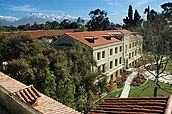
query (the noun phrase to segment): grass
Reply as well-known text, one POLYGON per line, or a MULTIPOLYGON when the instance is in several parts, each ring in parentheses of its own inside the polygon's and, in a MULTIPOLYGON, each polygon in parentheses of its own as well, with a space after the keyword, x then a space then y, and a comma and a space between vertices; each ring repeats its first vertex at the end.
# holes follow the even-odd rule
POLYGON ((122 92, 123 88, 119 88, 121 89, 118 89, 109 93, 102 98, 101 99, 100 101, 104 101, 104 99, 111 98, 119 98, 122 92))
POLYGON ((172 60, 169 60, 166 67, 165 71, 168 72, 172 73, 172 60))
MULTIPOLYGON (((149 80, 145 85, 141 86, 136 88, 136 87, 131 89, 129 95, 129 97, 152 97, 153 95, 154 86, 153 81, 149 80)), ((168 96, 171 94, 164 91, 164 90, 158 89, 158 96, 168 96)), ((160 87, 169 88, 171 89, 169 90, 172 94, 172 85, 171 84, 167 84, 159 82, 161 83, 158 83, 162 86, 160 87)))
POLYGON ((98 100, 94 103, 98 104, 103 101, 105 100, 103 99, 112 98, 119 98, 122 92, 123 88, 120 88, 116 90, 106 94, 104 97, 99 100, 98 100))

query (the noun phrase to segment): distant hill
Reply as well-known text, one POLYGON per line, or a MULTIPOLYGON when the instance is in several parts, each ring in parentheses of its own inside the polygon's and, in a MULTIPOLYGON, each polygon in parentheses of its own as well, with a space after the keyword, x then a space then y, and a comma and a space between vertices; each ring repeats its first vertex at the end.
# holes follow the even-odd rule
POLYGON ((69 15, 64 15, 66 14, 62 13, 55 15, 51 14, 37 13, 31 13, 31 14, 24 17, 20 19, 14 17, 8 16, 0 16, 0 26, 8 26, 12 25, 13 26, 24 25, 30 23, 30 24, 34 24, 34 22, 38 23, 39 24, 43 24, 47 22, 48 21, 52 22, 53 21, 61 22, 62 21, 65 19, 69 19, 69 21, 73 21, 72 22, 77 20, 78 17, 73 17, 69 15))

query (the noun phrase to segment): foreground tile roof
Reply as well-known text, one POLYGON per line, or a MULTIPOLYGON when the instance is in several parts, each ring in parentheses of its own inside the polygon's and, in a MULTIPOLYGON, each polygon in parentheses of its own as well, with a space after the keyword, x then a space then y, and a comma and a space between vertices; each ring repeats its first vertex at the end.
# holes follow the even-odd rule
POLYGON ((168 97, 170 98, 161 97, 143 98, 117 98, 107 99, 103 102, 98 105, 95 109, 89 112, 89 114, 100 114, 107 113, 105 114, 109 113, 118 114, 152 114, 171 114, 172 106, 172 96, 168 97))
POLYGON ((6 35, 15 34, 24 35, 28 35, 35 38, 48 37, 57 36, 61 36, 65 33, 70 32, 74 32, 74 29, 64 29, 62 30, 40 30, 28 31, 24 31, 10 32, 0 32, 0 35, 6 35))
POLYGON ((23 101, 32 105, 33 106, 37 106, 38 104, 37 100, 40 96, 41 97, 38 91, 35 89, 33 85, 32 85, 30 86, 29 86, 26 88, 20 90, 14 93, 15 95, 19 97, 19 99, 23 101))
POLYGON ((44 114, 80 114, 80 113, 71 108, 66 106, 55 100, 39 92, 32 86, 27 86, 16 80, 1 72, 0 73, 0 85, 2 86, 12 93, 13 93, 17 96, 23 101, 26 103, 28 100, 28 103, 30 99, 33 99, 38 98, 38 104, 37 106, 33 106, 33 108, 44 114), (29 94, 29 87, 32 92, 31 91, 29 94), (35 95, 31 95, 31 94, 33 91, 33 93, 35 95), (15 93, 19 93, 18 95, 15 93))

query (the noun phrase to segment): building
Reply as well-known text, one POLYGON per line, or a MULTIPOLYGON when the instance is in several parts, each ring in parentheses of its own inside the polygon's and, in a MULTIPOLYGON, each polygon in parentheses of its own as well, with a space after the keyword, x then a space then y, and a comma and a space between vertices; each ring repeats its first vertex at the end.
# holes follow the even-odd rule
POLYGON ((9 32, 0 32, 0 35, 7 35, 5 36, 12 35, 28 35, 32 37, 41 40, 39 41, 49 42, 49 43, 53 42, 53 40, 61 36, 65 33, 68 32, 68 33, 70 32, 74 32, 74 29, 62 29, 60 30, 39 30, 27 31, 23 31, 9 32))
POLYGON ((88 113, 89 114, 171 114, 172 112, 172 96, 168 96, 170 97, 158 97, 140 98, 117 98, 105 99, 105 101, 96 106, 93 110, 88 113))
POLYGON ((3 114, 80 114, 80 113, 71 108, 66 106, 55 100, 39 92, 35 89, 33 85, 28 86, 4 74, 5 73, 0 72, 0 113, 3 114))
POLYGON ((119 30, 114 30, 102 31, 82 32, 66 33, 54 42, 51 44, 54 48, 66 51, 70 49, 77 42, 89 48, 92 53, 95 60, 97 61, 98 69, 99 70, 103 71, 108 77, 108 82, 110 79, 115 80, 116 77, 119 76, 123 69, 133 65, 137 62, 142 55, 142 44, 143 40, 142 37, 135 32, 131 32, 127 30, 123 29, 119 30))

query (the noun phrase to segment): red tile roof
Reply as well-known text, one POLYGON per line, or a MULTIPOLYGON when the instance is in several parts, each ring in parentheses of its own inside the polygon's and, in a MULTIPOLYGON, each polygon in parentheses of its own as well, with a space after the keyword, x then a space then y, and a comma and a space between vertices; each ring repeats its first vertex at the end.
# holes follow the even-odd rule
POLYGON ((17 34, 24 35, 28 35, 35 38, 47 37, 58 36, 62 36, 63 34, 69 32, 67 33, 72 32, 74 32, 74 29, 64 29, 62 30, 42 30, 28 31, 24 31, 10 32, 0 32, 0 35, 4 35, 17 34))
POLYGON ((112 32, 111 32, 105 31, 93 31, 91 32, 82 32, 68 33, 64 34, 67 35, 76 40, 80 42, 85 44, 86 45, 90 47, 94 47, 103 45, 112 43, 116 42, 120 42, 121 41, 117 39, 114 35, 115 34, 121 34, 123 33, 118 32, 114 32, 113 31, 114 34, 112 34, 112 32), (91 39, 91 37, 93 41, 94 39, 94 42, 88 42, 90 41, 87 39, 91 39))
POLYGON ((37 100, 40 96, 41 97, 38 91, 35 89, 33 85, 32 85, 30 86, 29 86, 26 88, 20 90, 14 93, 15 95, 19 97, 19 99, 23 101, 32 105, 33 106, 37 106, 38 104, 37 100))
POLYGON ((172 96, 168 97, 170 98, 160 97, 142 98, 117 98, 107 99, 103 102, 98 105, 95 109, 89 112, 89 114, 111 113, 116 114, 143 114, 147 113, 152 114, 152 113, 157 114, 157 113, 171 114, 172 108, 172 96))
POLYGON ((71 108, 66 106, 55 100, 39 92, 32 86, 27 86, 16 80, 1 72, 0 73, 0 85, 7 89, 9 91, 13 93, 17 96, 23 101, 25 102, 29 102, 32 99, 34 99, 38 97, 38 105, 33 107, 35 109, 44 114, 80 114, 80 113, 71 108), (21 93, 17 95, 18 92, 20 92, 21 93), (33 92, 30 92, 30 88, 31 90, 33 92), (40 97, 38 96, 42 96, 40 97))
MULTIPOLYGON (((128 37, 132 39, 134 38, 138 38, 137 35, 139 34, 131 32, 125 29, 120 29, 122 30, 114 30, 98 31, 93 31, 87 32, 89 31, 81 32, 65 33, 64 37, 66 35, 86 45, 90 47, 94 47, 108 44, 116 42, 120 42, 122 39, 120 38, 123 38, 124 34, 129 34, 130 37, 128 37)), ((58 40, 57 41, 58 43, 58 40)))

